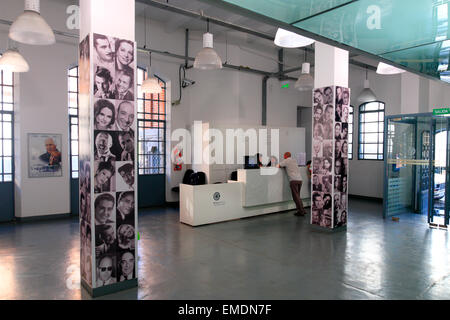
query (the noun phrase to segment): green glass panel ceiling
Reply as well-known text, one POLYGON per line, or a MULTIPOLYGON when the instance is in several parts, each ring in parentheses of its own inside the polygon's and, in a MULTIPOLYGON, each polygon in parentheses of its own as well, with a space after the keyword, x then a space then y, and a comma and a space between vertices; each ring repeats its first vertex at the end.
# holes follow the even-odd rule
POLYGON ((359 0, 355 1, 331 0, 223 0, 226 2, 293 26, 372 54, 376 55, 417 71, 440 79, 449 82, 449 57, 450 53, 449 40, 450 30, 448 21, 450 14, 450 0, 359 0))

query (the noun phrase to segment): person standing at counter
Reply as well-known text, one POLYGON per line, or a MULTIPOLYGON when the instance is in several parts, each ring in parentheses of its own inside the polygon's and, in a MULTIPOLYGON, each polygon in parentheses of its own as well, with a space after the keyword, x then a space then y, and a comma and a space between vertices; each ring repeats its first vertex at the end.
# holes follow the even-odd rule
POLYGON ((300 197, 300 192, 302 184, 302 180, 300 170, 297 161, 291 157, 291 153, 287 151, 284 155, 284 160, 280 162, 277 167, 282 168, 286 168, 286 172, 288 176, 293 199, 296 205, 297 211, 295 214, 297 216, 304 216, 306 212, 305 211, 302 201, 300 197))

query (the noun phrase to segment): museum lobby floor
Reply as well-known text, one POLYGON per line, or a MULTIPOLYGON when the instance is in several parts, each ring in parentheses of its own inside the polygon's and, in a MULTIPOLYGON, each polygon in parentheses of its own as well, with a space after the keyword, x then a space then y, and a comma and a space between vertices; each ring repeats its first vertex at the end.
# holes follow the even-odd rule
MULTIPOLYGON (((351 198, 348 231, 333 233, 318 232, 309 225, 309 217, 299 218, 288 212, 193 228, 178 222, 178 211, 171 208, 141 210, 139 220, 139 288, 98 298, 103 299, 450 299, 449 236, 447 231, 430 229, 417 217, 401 217, 400 223, 381 219, 382 205, 376 202, 351 198)), ((79 287, 79 231, 77 218, 49 221, 0 224, 0 299, 90 299, 89 295, 79 287)))

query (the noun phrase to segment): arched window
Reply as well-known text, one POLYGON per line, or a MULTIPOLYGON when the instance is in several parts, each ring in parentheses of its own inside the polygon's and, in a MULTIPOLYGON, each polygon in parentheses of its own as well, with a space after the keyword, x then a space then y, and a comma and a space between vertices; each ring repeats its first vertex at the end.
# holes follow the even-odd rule
POLYGON ((359 128, 358 151, 358 160, 384 160, 383 151, 385 104, 384 102, 378 101, 365 103, 359 106, 359 128))
POLYGON ((166 150, 165 145, 166 141, 165 137, 166 133, 166 84, 161 78, 157 77, 162 88, 162 94, 143 94, 140 90, 142 83, 146 76, 146 69, 138 67, 137 72, 138 100, 137 98, 138 138, 138 159, 139 175, 165 174, 165 158, 166 150))
POLYGON ((6 71, 0 71, 0 182, 11 182, 13 179, 13 143, 14 103, 14 76, 12 72, 6 71))
POLYGON ((69 124, 69 135, 70 143, 69 152, 71 164, 71 177, 74 179, 78 178, 78 126, 79 122, 78 115, 78 109, 79 105, 78 96, 79 92, 78 83, 78 66, 73 66, 68 69, 68 102, 69 124))

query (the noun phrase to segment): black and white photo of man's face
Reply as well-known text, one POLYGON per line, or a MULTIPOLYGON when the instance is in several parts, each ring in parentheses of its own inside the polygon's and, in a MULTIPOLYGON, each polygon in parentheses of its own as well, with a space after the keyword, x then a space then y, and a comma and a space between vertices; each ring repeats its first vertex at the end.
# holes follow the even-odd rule
POLYGON ((112 274, 113 266, 112 268, 113 263, 112 259, 109 257, 104 257, 99 264, 99 277, 102 281, 106 281, 110 279, 112 274))
POLYGON ((314 117, 314 118, 317 124, 320 120, 323 112, 323 109, 321 108, 315 108, 314 117))
POLYGON ((99 201, 99 205, 95 207, 95 215, 96 219, 100 224, 104 224, 109 220, 112 215, 113 210, 114 206, 114 202, 106 199, 99 201))
POLYGON ((120 95, 121 94, 126 94, 129 89, 130 89, 131 85, 131 77, 128 75, 123 73, 119 73, 119 74, 116 81, 116 88, 120 95))
POLYGON ((125 183, 131 187, 134 185, 134 169, 130 169, 132 170, 123 170, 119 171, 119 172, 125 183))
POLYGON ((105 38, 97 38, 95 41, 95 48, 100 59, 101 59, 107 62, 112 62, 114 57, 114 54, 111 48, 111 46, 109 40, 105 38))
POLYGON ((313 183, 314 185, 318 185, 319 183, 319 179, 317 175, 314 175, 313 178, 313 183))
POLYGON ((110 87, 111 83, 109 81, 102 77, 96 75, 95 78, 95 84, 98 90, 101 92, 106 94, 107 93, 110 91, 110 87))
POLYGON ((134 269, 134 258, 133 254, 129 252, 125 252, 122 256, 120 261, 122 272, 123 275, 128 276, 132 274, 134 269))
POLYGON ((113 228, 109 226, 102 232, 102 238, 104 242, 108 245, 109 245, 113 244, 115 239, 115 235, 114 228, 113 228))
POLYGON ((128 195, 122 197, 119 202, 117 207, 123 214, 128 215, 134 212, 134 205, 135 205, 134 201, 134 197, 132 194, 128 194, 128 195))
POLYGON ((330 104, 332 103, 333 93, 331 88, 329 87, 327 87, 324 91, 324 101, 326 104, 330 104))
POLYGON ((132 137, 130 133, 126 133, 123 135, 119 135, 119 142, 123 150, 131 154, 134 152, 134 142, 132 137))
POLYGON ((132 125, 134 120, 134 108, 132 104, 133 103, 127 102, 125 101, 120 104, 118 108, 117 121, 120 128, 124 131, 128 131, 132 125))
POLYGON ((324 102, 323 96, 321 92, 318 90, 314 92, 314 103, 320 105, 322 105, 324 102))
POLYGON ((319 194, 320 195, 315 195, 314 198, 314 207, 317 209, 322 209, 323 207, 323 199, 321 195, 319 194))
POLYGON ((340 174, 342 166, 342 161, 339 159, 338 158, 335 162, 335 174, 338 175, 340 174))
POLYGON ((348 105, 349 103, 349 93, 348 91, 344 91, 343 96, 343 103, 344 105, 348 105))
POLYGON ((98 134, 96 140, 96 147, 100 155, 101 154, 107 154, 110 148, 109 143, 109 135, 106 133, 102 132, 98 134))
POLYGON ((325 119, 326 121, 330 121, 332 119, 333 115, 333 107, 331 106, 327 106, 326 108, 325 115, 325 119))

